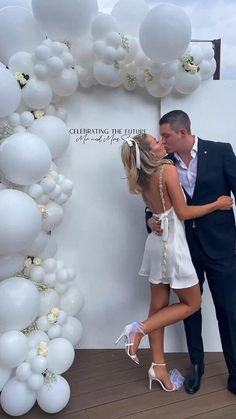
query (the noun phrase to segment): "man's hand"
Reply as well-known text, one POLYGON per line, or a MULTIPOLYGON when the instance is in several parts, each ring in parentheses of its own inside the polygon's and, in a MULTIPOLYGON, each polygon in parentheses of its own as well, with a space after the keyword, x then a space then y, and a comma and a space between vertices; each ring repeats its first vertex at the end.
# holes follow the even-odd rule
POLYGON ((151 230, 159 236, 162 236, 163 232, 163 230, 161 228, 161 221, 156 217, 154 216, 150 218, 147 222, 147 223, 151 230))

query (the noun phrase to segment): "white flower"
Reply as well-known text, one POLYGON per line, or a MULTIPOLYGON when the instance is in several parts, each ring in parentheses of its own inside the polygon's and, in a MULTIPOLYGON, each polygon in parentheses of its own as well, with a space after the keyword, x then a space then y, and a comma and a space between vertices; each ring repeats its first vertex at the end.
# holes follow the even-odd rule
POLYGON ((33 264, 36 265, 41 265, 42 261, 42 259, 38 257, 35 257, 33 260, 33 264))
POLYGON ((48 349, 47 342, 43 341, 40 341, 38 345, 37 350, 38 355, 42 356, 46 356, 45 357, 48 355, 48 349))
POLYGON ((24 267, 29 268, 31 266, 32 262, 31 258, 27 258, 26 260, 25 258, 24 267))
POLYGON ((60 310, 58 308, 54 307, 55 308, 52 308, 50 312, 47 316, 49 323, 56 323, 60 313, 60 310))
POLYGON ((33 113, 36 119, 38 119, 45 115, 45 111, 43 110, 35 110, 33 113))

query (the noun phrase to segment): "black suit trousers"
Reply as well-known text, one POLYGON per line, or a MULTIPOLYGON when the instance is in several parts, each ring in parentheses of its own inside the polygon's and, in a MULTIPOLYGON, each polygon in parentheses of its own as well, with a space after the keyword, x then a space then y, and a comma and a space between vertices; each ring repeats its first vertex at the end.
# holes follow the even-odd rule
MULTIPOLYGON (((192 233, 188 238, 188 242, 192 259, 194 265, 199 279, 199 283, 202 291, 205 278, 207 279, 213 300, 217 317, 222 346, 226 363, 229 371, 229 383, 236 391, 236 256, 229 257, 221 259, 212 259, 205 253, 198 238, 197 229, 193 227, 192 233)), ((204 352, 201 331, 202 333, 202 322, 201 309, 199 311, 187 318, 184 322, 188 348, 190 357, 192 363, 203 365, 204 352)))

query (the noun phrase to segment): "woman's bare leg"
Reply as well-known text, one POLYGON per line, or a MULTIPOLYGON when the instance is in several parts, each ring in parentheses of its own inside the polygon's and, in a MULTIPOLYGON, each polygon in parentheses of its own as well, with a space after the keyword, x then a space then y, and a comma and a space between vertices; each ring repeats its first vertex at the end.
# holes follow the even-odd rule
MULTIPOLYGON (((159 310, 158 312, 152 315, 147 319, 142 322, 144 334, 149 334, 153 331, 175 323, 186 318, 195 312, 200 308, 201 302, 201 297, 199 285, 197 284, 192 287, 181 289, 174 289, 174 291, 177 295, 180 301, 179 303, 172 304, 159 310)), ((136 333, 135 339, 133 343, 132 349, 132 353, 135 354, 139 344, 143 336, 142 333, 136 333)))
MULTIPOLYGON (((154 284, 150 284, 151 293, 151 297, 149 313, 149 317, 161 310, 162 308, 167 307, 169 303, 169 299, 170 289, 168 285, 164 284, 154 284)), ((159 364, 165 364, 164 345, 164 327, 162 327, 149 333, 149 337, 150 349, 152 358, 152 362, 159 364)), ((168 371, 166 366, 154 366, 155 376, 161 380, 164 384, 166 388, 171 389, 173 388, 170 379, 168 371)))

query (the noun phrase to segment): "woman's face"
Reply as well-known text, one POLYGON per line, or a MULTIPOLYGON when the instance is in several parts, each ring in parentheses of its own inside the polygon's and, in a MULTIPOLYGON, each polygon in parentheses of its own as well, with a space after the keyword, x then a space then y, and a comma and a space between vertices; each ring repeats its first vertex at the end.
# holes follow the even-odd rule
POLYGON ((161 140, 156 138, 151 135, 147 134, 146 140, 149 145, 151 153, 160 158, 164 157, 167 154, 164 145, 163 145, 161 140))

